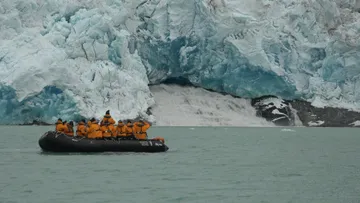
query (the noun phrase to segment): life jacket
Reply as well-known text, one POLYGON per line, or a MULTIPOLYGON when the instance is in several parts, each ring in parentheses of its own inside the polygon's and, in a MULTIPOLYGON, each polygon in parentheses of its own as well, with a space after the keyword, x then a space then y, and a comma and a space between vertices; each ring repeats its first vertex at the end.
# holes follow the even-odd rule
POLYGON ((106 114, 100 124, 101 125, 102 125, 107 122, 111 125, 114 125, 115 124, 115 120, 108 114, 106 114))
POLYGON ((56 123, 56 126, 55 131, 60 132, 65 132, 66 129, 61 120, 60 122, 59 119, 56 123))
POLYGON ((150 124, 146 122, 143 123, 139 122, 135 122, 134 124, 133 131, 136 138, 140 140, 144 140, 147 139, 147 134, 146 132, 147 130, 150 126, 150 124))
MULTIPOLYGON (((117 127, 116 128, 116 135, 119 137, 124 137, 128 135, 127 132, 127 126, 122 123, 118 123, 117 127)), ((131 133, 130 135, 132 135, 131 133)))
POLYGON ((100 127, 102 128, 101 129, 103 137, 111 137, 113 135, 113 131, 111 129, 110 125, 104 125, 100 127))
POLYGON ((130 136, 134 135, 133 132, 133 127, 134 127, 133 123, 127 123, 126 126, 126 136, 130 136))
POLYGON ((112 132, 112 136, 115 137, 116 137, 116 129, 114 125, 109 125, 110 131, 112 132))
POLYGON ((88 131, 88 138, 102 138, 103 136, 102 137, 102 132, 100 128, 100 127, 96 121, 95 121, 93 122, 92 122, 88 131))
POLYGON ((151 140, 157 140, 165 144, 165 139, 162 137, 156 137, 151 140))
POLYGON ((86 136, 86 127, 84 122, 79 122, 77 127, 76 134, 78 136, 86 136))
POLYGON ((71 126, 68 122, 65 127, 67 127, 64 129, 66 129, 64 133, 69 136, 74 136, 74 133, 73 126, 71 126))

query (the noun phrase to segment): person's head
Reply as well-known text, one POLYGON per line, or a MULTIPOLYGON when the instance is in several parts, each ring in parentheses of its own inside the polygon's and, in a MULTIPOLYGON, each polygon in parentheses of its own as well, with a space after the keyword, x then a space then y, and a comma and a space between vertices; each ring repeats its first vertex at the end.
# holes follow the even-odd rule
POLYGON ((144 126, 144 122, 142 120, 138 120, 140 121, 136 122, 136 125, 139 126, 144 126))
POLYGON ((69 125, 74 126, 74 124, 72 120, 71 122, 70 120, 69 125))
POLYGON ((110 110, 107 110, 105 114, 106 115, 110 115, 110 110))
POLYGON ((54 124, 61 124, 62 123, 62 119, 60 118, 58 118, 57 122, 54 124))
POLYGON ((83 122, 85 124, 86 123, 85 119, 82 119, 81 122, 83 122))
POLYGON ((89 121, 94 122, 97 120, 94 118, 93 118, 89 121))

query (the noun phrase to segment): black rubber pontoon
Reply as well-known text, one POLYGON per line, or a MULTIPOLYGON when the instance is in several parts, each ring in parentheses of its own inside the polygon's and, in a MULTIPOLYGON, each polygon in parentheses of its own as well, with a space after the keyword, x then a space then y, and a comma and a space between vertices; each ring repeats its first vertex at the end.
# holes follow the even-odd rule
POLYGON ((100 139, 100 140, 84 138, 72 137, 66 135, 55 131, 49 131, 44 134, 39 140, 39 144, 43 151, 52 152, 166 152, 169 148, 165 144, 158 140, 104 140, 100 139))

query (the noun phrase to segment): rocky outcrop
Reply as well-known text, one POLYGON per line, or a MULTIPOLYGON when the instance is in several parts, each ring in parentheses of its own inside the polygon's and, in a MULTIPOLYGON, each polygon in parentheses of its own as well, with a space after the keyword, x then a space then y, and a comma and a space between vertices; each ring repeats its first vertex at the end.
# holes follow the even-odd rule
POLYGON ((263 117, 268 121, 270 121, 277 125, 282 126, 290 126, 294 125, 294 115, 291 110, 289 106, 289 102, 286 101, 273 96, 266 96, 258 98, 252 100, 251 103, 253 107, 257 110, 257 116, 263 117))
POLYGON ((269 121, 270 121, 279 126, 295 126, 295 120, 294 118, 296 114, 303 126, 312 127, 360 127, 360 113, 341 108, 327 107, 321 108, 312 106, 310 102, 303 101, 299 100, 287 101, 277 97, 273 96, 265 96, 258 98, 252 99, 252 105, 257 111, 257 115, 262 117, 269 121))
POLYGON ((356 127, 360 126, 360 113, 358 112, 350 111, 346 109, 330 107, 326 107, 322 108, 312 106, 309 102, 297 100, 291 101, 291 107, 297 110, 297 114, 299 118, 304 126, 332 127, 356 127))

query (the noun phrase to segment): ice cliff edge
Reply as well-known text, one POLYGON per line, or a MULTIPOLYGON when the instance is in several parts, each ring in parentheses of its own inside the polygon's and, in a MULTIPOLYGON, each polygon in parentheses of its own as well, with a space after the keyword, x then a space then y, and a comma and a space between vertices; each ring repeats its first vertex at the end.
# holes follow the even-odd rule
POLYGON ((170 78, 184 78, 194 85, 247 98, 252 98, 267 95, 275 95, 287 99, 303 99, 311 102, 315 105, 330 105, 358 109, 360 94, 357 90, 360 86, 359 78, 360 6, 357 1, 323 0, 253 1, 249 0, 235 1, 215 0, 171 1, 173 0, 137 1, 63 0, 58 1, 38 0, 10 0, 0 2, 0 86, 1 123, 27 122, 36 118, 44 120, 54 120, 58 117, 73 119, 79 117, 101 116, 106 109, 112 109, 114 116, 126 115, 129 119, 140 115, 155 119, 144 112, 155 103, 147 84, 158 84, 170 78))

